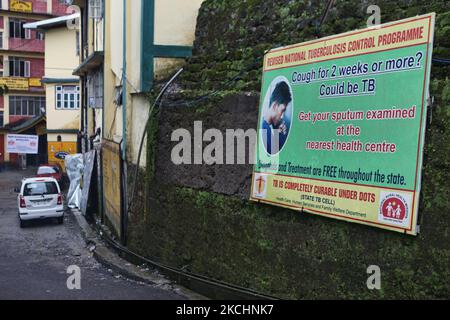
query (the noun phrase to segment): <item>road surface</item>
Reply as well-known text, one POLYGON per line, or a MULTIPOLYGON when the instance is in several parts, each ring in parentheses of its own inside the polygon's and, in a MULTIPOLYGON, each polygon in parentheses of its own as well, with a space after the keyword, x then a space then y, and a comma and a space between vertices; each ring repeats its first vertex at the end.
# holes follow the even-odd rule
POLYGON ((19 187, 21 179, 32 174, 32 170, 26 171, 7 171, 0 172, 0 300, 100 300, 109 299, 130 300, 181 300, 186 298, 173 290, 170 286, 162 287, 153 286, 126 279, 101 265, 94 259, 86 246, 74 217, 70 213, 66 214, 64 224, 60 226, 53 220, 32 222, 25 230, 20 228, 17 211, 17 196, 13 193, 14 187, 19 187), (67 273, 68 266, 78 266, 81 271, 81 290, 68 290, 67 281, 70 274, 67 273))

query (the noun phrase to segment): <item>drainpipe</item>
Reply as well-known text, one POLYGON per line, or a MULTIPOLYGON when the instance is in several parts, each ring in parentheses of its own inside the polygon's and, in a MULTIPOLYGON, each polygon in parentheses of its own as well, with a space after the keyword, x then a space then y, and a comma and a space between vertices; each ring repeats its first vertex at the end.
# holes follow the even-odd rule
POLYGON ((127 112, 126 114, 127 106, 127 78, 126 74, 127 70, 127 65, 126 56, 127 52, 126 48, 127 42, 126 27, 127 19, 126 0, 123 0, 123 62, 122 85, 122 96, 123 130, 123 135, 122 133, 123 138, 122 155, 124 161, 126 161, 126 148, 127 144, 126 133, 126 118, 127 112))
POLYGON ((126 246, 127 240, 126 234, 127 236, 128 213, 126 209, 128 201, 127 198, 127 165, 126 161, 127 141, 127 126, 126 128, 127 120, 127 46, 127 35, 126 31, 127 19, 127 15, 126 0, 123 0, 123 63, 122 86, 122 102, 123 122, 122 145, 122 156, 123 160, 122 171, 122 203, 121 226, 121 236, 122 244, 126 246))
MULTIPOLYGON (((103 166, 103 153, 101 150, 100 155, 100 170, 99 174, 100 174, 101 206, 101 223, 104 224, 105 222, 105 215, 104 210, 105 206, 104 191, 103 166)), ((105 51, 106 26, 106 7, 105 0, 102 1, 103 25, 102 41, 103 41, 102 47, 102 51, 105 51)), ((105 137, 104 133, 105 127, 105 112, 106 108, 105 103, 105 99, 103 99, 102 120, 101 140, 103 143, 105 137)), ((103 81, 102 96, 105 97, 105 81, 103 81)), ((103 77, 105 77, 105 68, 103 64, 103 77)))

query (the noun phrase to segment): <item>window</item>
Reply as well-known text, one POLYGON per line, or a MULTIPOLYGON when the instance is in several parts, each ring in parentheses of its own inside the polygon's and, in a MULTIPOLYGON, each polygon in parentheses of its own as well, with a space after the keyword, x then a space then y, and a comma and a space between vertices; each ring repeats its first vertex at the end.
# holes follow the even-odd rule
POLYGON ((56 109, 80 109, 80 86, 56 86, 56 109))
POLYGON ((43 32, 39 31, 37 31, 36 34, 36 39, 39 40, 45 40, 45 34, 43 32))
POLYGON ((38 116, 42 114, 42 110, 45 110, 45 97, 33 96, 9 96, 9 103, 10 115, 38 116))
POLYGON ((27 61, 23 59, 15 57, 10 57, 9 60, 9 70, 10 76, 17 77, 30 77, 30 61, 27 61))
POLYGON ((93 19, 101 19, 103 15, 102 8, 102 0, 89 0, 89 17, 93 19))
POLYGON ((103 108, 103 72, 102 70, 98 70, 98 71, 92 74, 88 75, 88 101, 89 107, 94 108, 103 108))
POLYGON ((0 111, 0 127, 3 127, 4 125, 4 112, 2 111, 0 111))
POLYGON ((3 32, 0 32, 0 49, 4 48, 3 47, 3 32))
POLYGON ((9 33, 11 38, 31 39, 31 30, 29 29, 24 29, 23 25, 27 23, 27 21, 14 19, 10 19, 9 24, 10 29, 9 33))
POLYGON ((58 187, 57 187, 56 183, 52 182, 38 182, 34 183, 29 183, 25 185, 24 190, 24 197, 31 196, 53 195, 59 193, 58 187))

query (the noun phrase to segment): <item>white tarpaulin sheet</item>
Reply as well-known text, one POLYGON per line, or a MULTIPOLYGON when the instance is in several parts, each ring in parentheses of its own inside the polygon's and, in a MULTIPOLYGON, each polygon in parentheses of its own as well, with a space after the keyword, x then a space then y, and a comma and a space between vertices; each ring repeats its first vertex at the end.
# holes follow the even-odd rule
POLYGON ((81 181, 83 176, 84 168, 83 154, 77 154, 75 155, 70 155, 66 156, 65 161, 65 165, 67 174, 70 181, 70 185, 67 198, 68 200, 68 207, 72 209, 76 208, 80 208, 81 204, 82 191, 81 188, 81 181))

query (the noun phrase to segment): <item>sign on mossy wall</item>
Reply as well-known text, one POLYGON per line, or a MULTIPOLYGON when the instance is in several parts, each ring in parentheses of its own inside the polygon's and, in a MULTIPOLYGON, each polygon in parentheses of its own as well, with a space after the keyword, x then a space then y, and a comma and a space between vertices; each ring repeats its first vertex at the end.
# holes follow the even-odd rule
POLYGON ((434 29, 435 13, 372 27, 273 50, 265 55, 259 118, 259 131, 257 156, 252 183, 251 200, 258 201, 334 218, 373 226, 413 235, 417 234, 418 209, 421 181, 421 174, 434 29))

